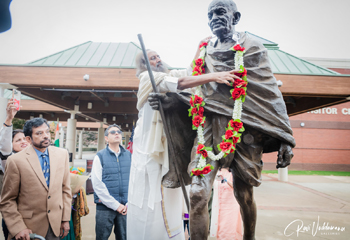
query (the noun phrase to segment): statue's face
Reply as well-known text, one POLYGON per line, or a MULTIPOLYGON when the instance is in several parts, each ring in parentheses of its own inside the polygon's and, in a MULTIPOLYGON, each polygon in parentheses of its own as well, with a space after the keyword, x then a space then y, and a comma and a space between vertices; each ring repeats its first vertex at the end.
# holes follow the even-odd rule
POLYGON ((214 0, 210 5, 208 9, 208 17, 209 21, 208 24, 210 27, 213 34, 220 38, 221 36, 225 36, 229 34, 233 35, 234 27, 233 29, 234 17, 234 13, 227 1, 223 0, 214 0))

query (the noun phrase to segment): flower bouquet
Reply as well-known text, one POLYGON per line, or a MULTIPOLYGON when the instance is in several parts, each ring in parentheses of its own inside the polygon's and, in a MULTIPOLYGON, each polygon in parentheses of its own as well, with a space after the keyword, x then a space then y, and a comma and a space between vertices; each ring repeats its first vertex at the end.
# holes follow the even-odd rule
POLYGON ((70 176, 71 184, 70 184, 72 195, 73 195, 78 192, 83 185, 90 176, 91 175, 86 173, 84 168, 78 167, 79 168, 73 167, 71 167, 70 170, 70 176))

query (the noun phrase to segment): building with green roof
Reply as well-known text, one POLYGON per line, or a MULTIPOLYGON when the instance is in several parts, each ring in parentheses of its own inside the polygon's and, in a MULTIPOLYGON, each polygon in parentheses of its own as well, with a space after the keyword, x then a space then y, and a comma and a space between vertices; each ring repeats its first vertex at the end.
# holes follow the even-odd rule
MULTIPOLYGON (((17 86, 25 96, 39 100, 64 110, 74 110, 75 106, 79 105, 79 112, 76 116, 79 121, 99 121, 114 122, 114 119, 128 129, 137 118, 136 97, 139 82, 135 75, 135 57, 141 50, 136 43, 93 42, 89 41, 23 65, 0 65, 0 82, 6 82, 17 86), (88 109, 88 104, 94 106, 88 109)), ((282 51, 276 43, 247 32, 249 36, 255 38, 264 44, 268 51, 271 66, 277 80, 282 82, 280 89, 287 105, 288 114, 294 115, 322 107, 343 102, 350 96, 350 77, 312 63, 282 51), (326 84, 330 82, 334 83, 331 92, 326 84)), ((22 115, 25 119, 28 115, 23 111, 22 115)), ((64 112, 60 116, 64 118, 64 112)), ((47 119, 51 119, 48 113, 47 119)))

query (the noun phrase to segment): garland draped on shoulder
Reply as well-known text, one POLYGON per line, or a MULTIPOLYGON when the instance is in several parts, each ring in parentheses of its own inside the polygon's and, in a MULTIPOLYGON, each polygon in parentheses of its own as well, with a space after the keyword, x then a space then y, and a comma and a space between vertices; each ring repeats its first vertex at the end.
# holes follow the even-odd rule
MULTIPOLYGON (((246 99, 243 105, 242 115, 241 119, 243 123, 269 136, 278 140, 289 144, 294 148, 295 142, 289 120, 282 94, 278 88, 276 80, 271 70, 266 48, 259 42, 244 33, 240 33, 240 37, 239 44, 246 49, 244 56, 244 66, 247 70, 247 76, 248 82, 246 99)), ((223 84, 218 84, 215 82, 211 82, 202 86, 203 99, 206 104, 204 107, 206 112, 210 112, 227 116, 232 116, 232 112, 234 105, 234 101, 229 100, 231 96, 229 87, 223 84)), ((234 69, 234 52, 227 48, 227 50, 215 50, 212 41, 207 47, 207 52, 205 60, 208 72, 214 72, 229 71, 234 69)), ((186 93, 181 93, 183 100, 188 102, 191 96, 186 93)), ((269 152, 278 151, 278 149, 274 149, 267 145, 263 152, 269 152)))

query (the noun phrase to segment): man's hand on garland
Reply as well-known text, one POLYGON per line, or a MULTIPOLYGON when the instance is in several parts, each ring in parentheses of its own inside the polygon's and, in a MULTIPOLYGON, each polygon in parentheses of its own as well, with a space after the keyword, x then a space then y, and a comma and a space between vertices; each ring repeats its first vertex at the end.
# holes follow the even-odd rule
MULTIPOLYGON (((201 46, 201 44, 206 43, 210 42, 209 41, 212 37, 213 36, 209 36, 205 38, 200 41, 195 54, 194 59, 195 60, 199 57, 200 51, 199 46, 201 46)), ((192 61, 190 65, 192 69, 194 66, 193 62, 192 61)))
POLYGON ((159 110, 159 99, 161 102, 164 110, 166 110, 170 108, 175 105, 177 101, 175 98, 167 96, 165 93, 150 93, 148 99, 148 101, 150 105, 153 110, 159 110))
POLYGON ((241 78, 235 75, 235 73, 237 73, 241 70, 237 69, 239 70, 235 70, 223 72, 216 72, 207 74, 213 79, 211 80, 221 84, 225 84, 229 86, 231 86, 231 82, 234 83, 236 78, 237 79, 242 80, 241 78))
POLYGON ((208 43, 209 41, 212 37, 213 36, 209 36, 205 38, 200 41, 198 46, 199 46, 204 43, 208 43))
POLYGON ((280 148, 278 152, 278 156, 276 168, 284 168, 290 165, 291 159, 292 159, 294 155, 292 151, 292 147, 289 144, 285 143, 281 143, 281 144, 280 148))

